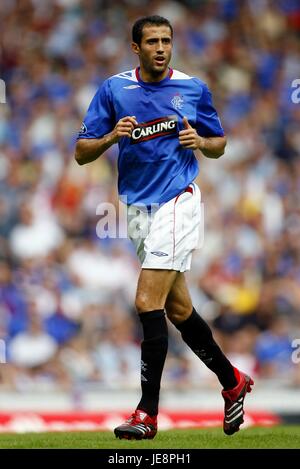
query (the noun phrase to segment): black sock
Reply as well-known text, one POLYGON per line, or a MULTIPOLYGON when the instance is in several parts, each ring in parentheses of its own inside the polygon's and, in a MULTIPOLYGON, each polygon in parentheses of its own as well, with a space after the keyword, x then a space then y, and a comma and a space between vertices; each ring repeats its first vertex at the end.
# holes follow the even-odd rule
POLYGON ((141 345, 141 380, 142 396, 137 408, 145 411, 149 416, 158 415, 158 408, 160 385, 161 377, 164 365, 168 347, 168 330, 164 310, 155 310, 150 312, 142 313, 139 316, 143 327, 144 339, 141 345))
POLYGON ((229 360, 225 356, 213 338, 211 330, 208 325, 193 308, 192 314, 186 320, 181 323, 176 325, 177 329, 181 332, 182 338, 198 357, 202 360, 204 364, 216 374, 224 389, 232 389, 238 384, 234 373, 234 369, 229 360))

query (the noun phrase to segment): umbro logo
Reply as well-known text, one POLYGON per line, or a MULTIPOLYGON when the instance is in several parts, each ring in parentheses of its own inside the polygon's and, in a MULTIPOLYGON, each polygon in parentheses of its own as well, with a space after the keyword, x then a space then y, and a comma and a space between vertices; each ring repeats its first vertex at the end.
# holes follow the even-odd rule
POLYGON ((160 251, 154 251, 150 253, 159 257, 168 256, 168 254, 164 252, 160 251))

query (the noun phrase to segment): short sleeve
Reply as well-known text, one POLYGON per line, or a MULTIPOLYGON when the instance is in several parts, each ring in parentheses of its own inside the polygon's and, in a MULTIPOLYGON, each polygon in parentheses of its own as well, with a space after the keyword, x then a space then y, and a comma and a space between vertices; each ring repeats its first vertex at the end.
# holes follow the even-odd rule
POLYGON ((90 104, 85 117, 82 123, 81 128, 78 134, 78 139, 93 138, 101 138, 112 130, 115 125, 115 114, 113 106, 111 92, 108 80, 106 80, 98 90, 92 100, 90 104))
POLYGON ((212 101, 212 97, 211 93, 206 84, 202 84, 203 88, 203 91, 199 100, 197 108, 196 123, 196 128, 199 135, 205 137, 224 136, 224 131, 221 124, 219 117, 216 110, 213 105, 212 101))

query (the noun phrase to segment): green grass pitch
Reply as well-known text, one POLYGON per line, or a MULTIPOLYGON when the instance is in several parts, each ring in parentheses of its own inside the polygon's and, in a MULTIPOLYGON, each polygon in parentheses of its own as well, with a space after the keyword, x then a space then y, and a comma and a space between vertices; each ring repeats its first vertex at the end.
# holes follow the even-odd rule
POLYGON ((116 439, 113 433, 104 431, 98 432, 71 432, 12 434, 0 434, 0 448, 11 448, 9 449, 22 448, 34 449, 43 448, 61 448, 110 449, 199 449, 206 448, 217 449, 236 448, 243 449, 247 448, 252 449, 277 448, 300 448, 300 426, 281 426, 267 427, 253 427, 241 430, 233 436, 227 436, 223 434, 222 429, 218 428, 204 429, 192 429, 160 431, 157 435, 154 440, 133 441, 121 440, 116 439))

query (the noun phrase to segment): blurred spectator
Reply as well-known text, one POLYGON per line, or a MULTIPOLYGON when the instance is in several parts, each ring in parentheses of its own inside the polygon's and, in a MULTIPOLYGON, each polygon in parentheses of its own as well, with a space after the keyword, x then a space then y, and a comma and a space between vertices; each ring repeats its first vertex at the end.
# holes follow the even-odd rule
POLYGON ((36 312, 32 304, 31 309, 26 330, 17 334, 9 343, 8 352, 9 360, 11 364, 11 378, 16 389, 23 390, 40 390, 59 389, 60 386, 64 388, 68 385, 68 378, 66 372, 60 366, 57 357, 58 345, 51 335, 47 334, 44 329, 41 319, 36 312))
POLYGON ((51 360, 54 356, 57 350, 57 344, 53 338, 45 332, 40 318, 35 314, 31 313, 30 320, 26 331, 18 333, 10 342, 9 347, 9 353, 10 361, 19 367, 28 368, 34 368, 43 365, 51 360))
POLYGON ((129 317, 123 318, 118 311, 113 310, 114 314, 111 325, 103 334, 95 348, 94 353, 94 357, 96 365, 99 371, 105 386, 109 388, 134 388, 138 386, 140 379, 140 347, 132 341, 133 335, 133 323, 129 317))
POLYGON ((45 256, 60 245, 63 240, 63 234, 62 230, 53 219, 41 217, 38 219, 34 218, 32 209, 28 203, 23 203, 20 208, 19 219, 20 217, 20 222, 15 226, 11 232, 10 239, 12 254, 20 259, 24 258, 41 257, 45 256))
POLYGON ((287 318, 281 315, 277 315, 273 317, 268 330, 262 333, 259 337, 255 346, 255 353, 258 361, 259 373, 262 378, 276 378, 285 381, 290 381, 295 373, 295 366, 292 361, 292 355, 293 349, 291 345, 292 341, 291 327, 287 318))

